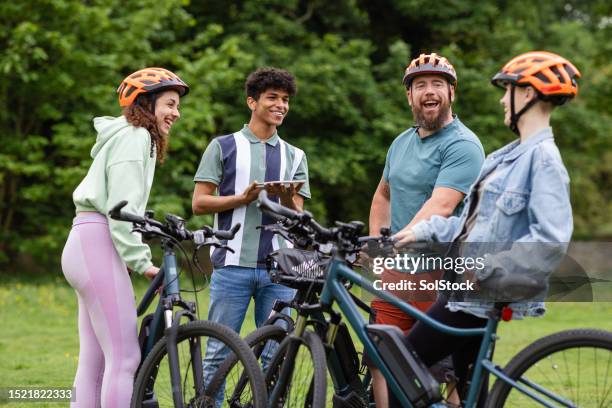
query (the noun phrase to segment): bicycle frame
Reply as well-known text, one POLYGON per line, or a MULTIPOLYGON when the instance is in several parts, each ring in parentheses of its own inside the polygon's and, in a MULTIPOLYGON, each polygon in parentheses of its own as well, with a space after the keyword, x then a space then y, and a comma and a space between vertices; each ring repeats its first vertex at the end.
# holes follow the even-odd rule
MULTIPOLYGON (((500 368, 494 365, 491 361, 498 323, 498 319, 490 318, 484 328, 460 329, 445 325, 431 318, 417 309, 389 293, 375 289, 373 283, 348 267, 341 258, 334 257, 329 266, 325 283, 319 299, 324 308, 330 309, 335 301, 361 341, 365 351, 374 363, 381 371, 392 391, 404 407, 413 407, 381 357, 365 329, 367 322, 359 312, 358 308, 340 279, 344 278, 370 293, 392 304, 414 318, 444 333, 456 336, 483 336, 477 359, 473 371, 467 398, 464 406, 473 408, 476 404, 483 377, 483 369, 489 372, 523 393, 534 399, 546 407, 555 408, 551 404, 524 386, 506 376, 500 368)), ((521 382, 559 403, 569 407, 573 406, 566 401, 551 393, 536 384, 531 383, 523 378, 521 382)))
MULTIPOLYGON (((162 249, 164 253, 162 267, 146 292, 137 310, 137 316, 143 315, 157 292, 163 278, 164 284, 158 305, 152 319, 142 321, 139 339, 144 337, 141 346, 141 364, 162 336, 166 337, 166 349, 171 380, 174 407, 183 407, 183 397, 181 393, 181 379, 177 343, 178 332, 182 316, 187 317, 189 321, 197 320, 195 303, 183 300, 180 295, 176 255, 174 251, 175 245, 180 245, 180 241, 188 240, 193 241, 197 248, 208 245, 229 248, 218 239, 233 239, 241 224, 234 225, 230 230, 216 231, 206 226, 198 230, 190 231, 185 228, 185 221, 180 217, 166 213, 166 224, 153 220, 154 213, 148 210, 144 216, 122 212, 122 208, 127 205, 128 201, 122 200, 113 207, 108 213, 111 218, 132 223, 135 231, 140 232, 143 237, 160 237, 162 249), (179 306, 181 310, 174 313, 174 306, 179 306)), ((197 393, 203 395, 203 374, 201 346, 200 340, 189 340, 189 349, 192 369, 197 393)), ((154 397, 154 393, 150 386, 150 382, 146 382, 146 396, 154 397)))
MULTIPOLYGON (((351 390, 350 383, 347 377, 350 377, 350 372, 343 365, 334 346, 334 341, 339 337, 339 325, 342 319, 339 313, 330 313, 330 321, 327 321, 322 310, 319 308, 314 310, 310 309, 305 310, 306 314, 300 317, 300 304, 312 304, 312 300, 301 296, 299 288, 296 296, 293 300, 289 301, 276 300, 273 306, 271 316, 265 321, 263 325, 271 325, 280 323, 288 327, 287 333, 294 333, 295 325, 299 320, 301 327, 296 335, 301 336, 307 324, 316 325, 327 326, 324 330, 326 336, 321 338, 326 349, 328 370, 333 383, 334 388, 339 396, 343 396, 351 390), (286 308, 295 310, 298 314, 295 322, 285 311, 286 308)), ((346 333, 350 341, 350 333, 346 332, 346 333)), ((358 358, 358 354, 356 352, 353 357, 358 358)), ((318 296, 316 301, 318 304, 318 296)))
MULTIPOLYGON (((163 262, 158 274, 163 274, 163 287, 159 302, 155 311, 149 327, 150 329, 143 349, 141 362, 143 361, 159 339, 164 335, 167 337, 167 349, 173 397, 175 406, 183 406, 183 398, 180 392, 181 380, 177 342, 178 327, 183 316, 187 317, 190 322, 197 319, 193 302, 186 302, 181 298, 180 293, 176 256, 172 248, 172 243, 161 240, 164 251, 163 262), (173 314, 175 305, 179 305, 182 309, 173 314)), ((138 307, 138 315, 144 313, 151 302, 160 281, 151 284, 151 285, 138 307)), ((195 384, 199 385, 198 393, 204 394, 203 383, 203 369, 201 364, 192 364, 195 384)), ((201 345, 199 343, 190 344, 191 361, 202 361, 201 345)))

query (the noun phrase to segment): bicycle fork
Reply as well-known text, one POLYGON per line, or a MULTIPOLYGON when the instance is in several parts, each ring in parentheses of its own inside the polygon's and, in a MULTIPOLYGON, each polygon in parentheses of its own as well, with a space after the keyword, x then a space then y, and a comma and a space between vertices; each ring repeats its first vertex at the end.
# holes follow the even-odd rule
MULTIPOLYGON (((174 406, 178 408, 184 407, 182 391, 182 381, 180 369, 180 360, 178 354, 177 340, 181 317, 185 316, 192 322, 195 318, 189 305, 181 300, 177 283, 177 274, 176 259, 172 253, 165 253, 164 258, 163 266, 165 273, 165 285, 166 295, 163 301, 166 343, 174 406), (173 315, 173 307, 175 303, 184 308, 173 315)), ((199 338, 189 339, 190 355, 194 381, 194 386, 196 389, 196 396, 204 394, 204 387, 201 346, 199 338)))
POLYGON ((278 407, 279 402, 291 380, 293 372, 296 357, 301 341, 301 337, 304 333, 307 321, 307 316, 303 314, 298 314, 295 324, 295 328, 292 334, 289 335, 290 340, 285 357, 284 361, 282 364, 276 383, 270 396, 268 406, 271 407, 278 407))

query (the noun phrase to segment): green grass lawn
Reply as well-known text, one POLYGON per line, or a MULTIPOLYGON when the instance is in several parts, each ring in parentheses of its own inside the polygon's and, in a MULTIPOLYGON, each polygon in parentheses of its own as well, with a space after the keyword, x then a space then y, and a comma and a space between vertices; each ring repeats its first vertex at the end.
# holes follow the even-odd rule
MULTIPOLYGON (((61 275, 49 277, 29 277, 5 276, 0 287, 0 320, 2 327, 0 338, 0 388, 13 387, 71 387, 78 361, 78 343, 76 297, 61 275)), ((496 350, 496 361, 503 365, 513 355, 537 338, 561 330, 580 327, 588 327, 612 330, 612 303, 557 303, 548 305, 548 313, 544 318, 502 323, 499 333, 501 338, 496 350)), ((254 329, 253 311, 249 310, 242 332, 243 336, 254 329)), ((198 293, 201 310, 201 317, 205 318, 208 304, 207 291, 198 293)), ((145 279, 135 278, 136 297, 140 298, 146 288, 145 279)), ((58 403, 36 403, 35 407, 58 406, 58 403)), ((186 280, 182 286, 188 287, 186 280)))

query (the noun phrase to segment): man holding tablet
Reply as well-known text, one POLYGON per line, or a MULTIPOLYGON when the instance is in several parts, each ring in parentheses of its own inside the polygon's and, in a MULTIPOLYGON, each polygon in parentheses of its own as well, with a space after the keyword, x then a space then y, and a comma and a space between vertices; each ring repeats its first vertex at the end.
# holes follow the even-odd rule
MULTIPOLYGON (((227 229, 239 222, 242 226, 234 239, 228 242, 234 253, 221 249, 211 249, 211 261, 213 265, 213 273, 210 286, 210 303, 208 319, 224 324, 239 332, 252 297, 255 301, 255 322, 258 327, 266 320, 276 299, 291 300, 294 290, 271 282, 266 269, 265 257, 275 249, 286 247, 287 243, 280 237, 256 227, 273 222, 268 216, 260 212, 255 201, 260 191, 265 188, 274 200, 289 208, 302 210, 305 198, 310 198, 307 160, 303 151, 281 139, 276 131, 289 111, 289 98, 296 94, 295 78, 288 71, 272 68, 260 68, 249 75, 245 84, 246 102, 251 112, 250 122, 238 132, 213 139, 204 153, 194 179, 195 187, 192 202, 193 213, 197 215, 214 213, 214 228, 227 229), (286 183, 269 183, 280 180, 286 183)), ((208 350, 205 362, 205 374, 213 372, 217 363, 212 361, 208 350)))

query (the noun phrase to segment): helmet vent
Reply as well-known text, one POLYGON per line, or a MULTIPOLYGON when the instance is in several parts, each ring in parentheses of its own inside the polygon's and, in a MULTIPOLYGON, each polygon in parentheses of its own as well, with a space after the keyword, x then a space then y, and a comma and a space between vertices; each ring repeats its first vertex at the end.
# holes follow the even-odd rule
POLYGON ((125 94, 124 97, 127 98, 134 92, 137 88, 133 86, 130 86, 130 87, 125 94))
POLYGON ((555 75, 559 80, 561 83, 565 83, 565 80, 563 76, 560 72, 557 66, 553 66, 549 68, 555 75))
POLYGON ((551 82, 547 76, 542 72, 536 72, 534 76, 541 80, 541 81, 545 83, 549 83, 551 82))
POLYGON ((152 68, 145 68, 133 73, 124 79, 117 91, 119 94, 119 105, 123 107, 128 106, 133 103, 138 95, 150 92, 158 92, 168 88, 178 91, 181 97, 187 94, 189 90, 188 85, 183 82, 180 78, 170 71, 162 68, 150 67, 152 68))

